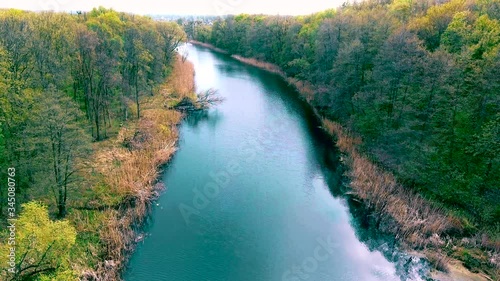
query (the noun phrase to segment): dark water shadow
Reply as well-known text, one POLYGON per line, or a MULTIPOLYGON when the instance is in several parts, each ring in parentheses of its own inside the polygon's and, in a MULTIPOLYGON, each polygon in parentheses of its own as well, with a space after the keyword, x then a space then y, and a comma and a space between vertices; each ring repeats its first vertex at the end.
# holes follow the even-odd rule
POLYGON ((288 95, 270 92, 278 96, 285 102, 287 109, 291 109, 305 121, 307 132, 311 137, 314 147, 312 155, 319 163, 330 192, 333 197, 342 199, 352 216, 351 223, 355 231, 356 238, 367 246, 370 251, 378 251, 382 253, 386 259, 394 263, 396 268, 396 274, 403 280, 414 280, 411 278, 420 277, 427 281, 434 280, 428 276, 431 268, 428 262, 423 259, 412 256, 404 252, 401 248, 401 246, 392 234, 383 233, 376 225, 373 218, 375 217, 373 210, 368 209, 365 205, 349 194, 350 189, 349 185, 350 181, 345 174, 348 168, 342 163, 341 159, 346 156, 341 153, 335 144, 335 139, 330 135, 321 127, 322 123, 309 104, 301 98, 299 93, 278 75, 274 74, 258 69, 253 69, 246 72, 266 83, 280 83, 279 87, 285 89, 281 92, 292 93, 288 95))
POLYGON ((199 128, 200 124, 205 123, 212 129, 215 129, 220 121, 222 121, 223 117, 223 115, 216 109, 212 109, 208 110, 204 110, 200 111, 192 112, 186 115, 184 119, 184 124, 189 127, 193 129, 195 129, 199 128))
MULTIPOLYGON (((300 98, 299 94, 282 79, 276 79, 280 76, 255 68, 251 68, 244 64, 235 60, 231 67, 225 64, 217 65, 218 69, 232 77, 256 76, 263 84, 270 83, 277 83, 282 92, 291 94, 285 95, 275 92, 268 93, 281 99, 286 104, 286 108, 304 120, 307 131, 314 145, 313 154, 308 157, 314 157, 319 163, 330 192, 333 197, 342 199, 352 216, 350 223, 353 227, 357 238, 372 251, 379 251, 390 261, 395 264, 397 274, 401 280, 408 280, 413 276, 419 276, 425 280, 433 280, 425 277, 429 271, 429 264, 407 254, 401 250, 394 236, 383 233, 372 223, 373 212, 347 194, 349 190, 349 181, 345 174, 347 168, 341 161, 342 155, 334 144, 334 140, 321 127, 321 122, 314 113, 310 105, 300 98)), ((183 125, 193 129, 199 129, 201 124, 207 123, 214 129, 224 116, 215 110, 203 112, 199 112, 187 115, 183 125)), ((140 228, 140 233, 149 233, 155 219, 151 210, 140 228)), ((203 48, 198 48, 200 52, 208 52, 224 61, 232 58, 227 55, 213 52, 203 48)), ((163 166, 162 175, 169 169, 168 163, 163 166)), ((156 207, 156 203, 152 202, 152 209, 156 207)), ((175 160, 175 154, 170 161, 175 160)))

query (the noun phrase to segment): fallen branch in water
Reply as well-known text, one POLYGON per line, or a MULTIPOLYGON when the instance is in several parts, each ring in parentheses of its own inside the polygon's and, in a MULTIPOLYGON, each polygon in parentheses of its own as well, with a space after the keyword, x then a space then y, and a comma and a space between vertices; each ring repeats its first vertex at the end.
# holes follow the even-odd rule
POLYGON ((190 112, 195 111, 206 110, 213 106, 217 105, 221 103, 226 99, 218 95, 217 90, 213 89, 210 89, 198 94, 195 102, 190 97, 184 97, 178 104, 174 106, 174 109, 184 112, 190 112))

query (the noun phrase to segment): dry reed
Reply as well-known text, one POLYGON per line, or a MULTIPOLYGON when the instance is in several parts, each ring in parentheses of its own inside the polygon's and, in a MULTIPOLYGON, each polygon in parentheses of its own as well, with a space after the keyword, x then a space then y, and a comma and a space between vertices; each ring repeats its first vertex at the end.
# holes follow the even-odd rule
POLYGON ((120 271, 123 267, 128 255, 133 249, 136 237, 136 229, 140 226, 150 209, 151 203, 158 195, 162 185, 156 182, 159 174, 158 167, 170 160, 176 149, 176 144, 178 137, 176 126, 181 121, 181 114, 164 106, 169 99, 180 98, 191 95, 194 91, 194 69, 191 63, 177 58, 172 73, 165 86, 157 95, 143 100, 143 106, 142 117, 137 121, 122 127, 113 143, 106 148, 97 150, 95 157, 94 169, 105 176, 105 184, 110 187, 110 193, 121 198, 121 204, 105 211, 106 217, 106 223, 102 226, 100 234, 101 240, 104 246, 105 260, 94 270, 87 270, 83 272, 82 280, 120 280, 120 271))
POLYGON ((194 68, 193 64, 189 61, 184 61, 181 59, 177 59, 174 64, 173 70, 169 78, 167 83, 172 94, 171 96, 168 91, 162 91, 162 93, 167 93, 166 98, 175 98, 192 97, 195 90, 194 76, 195 76, 194 68))
MULTIPOLYGON (((449 231, 461 231, 463 227, 458 219, 445 214, 444 210, 434 206, 421 196, 397 183, 393 174, 380 168, 359 152, 357 148, 363 143, 361 138, 339 124, 323 118, 323 125, 326 131, 337 138, 336 144, 342 152, 346 154, 345 162, 350 169, 347 174, 351 180, 351 186, 355 195, 365 202, 375 212, 380 226, 382 220, 386 226, 384 230, 393 234, 402 241, 415 248, 431 246, 438 248, 443 246, 444 242, 441 236, 449 231)), ((231 56, 242 62, 268 71, 279 75, 298 91, 309 104, 313 104, 315 96, 315 87, 308 82, 289 77, 276 65, 261 61, 254 58, 247 58, 236 55, 231 56)), ((442 253, 430 251, 426 251, 429 261, 439 270, 448 271, 448 263, 450 259, 442 253)), ((210 44, 194 41, 192 43, 204 46, 221 53, 228 53, 210 44)), ((490 239, 482 237, 481 244, 498 249, 498 243, 492 243, 490 239)), ((497 251, 493 255, 492 260, 498 257, 497 251)), ((315 115, 320 116, 314 107, 315 115)))
POLYGON ((329 133, 337 137, 337 145, 341 151, 347 155, 348 165, 350 169, 347 174, 351 180, 351 187, 355 195, 361 199, 378 214, 379 219, 394 220, 393 227, 387 229, 414 247, 438 246, 441 240, 439 238, 442 234, 458 226, 453 218, 449 216, 416 193, 409 190, 397 183, 396 179, 390 172, 384 171, 358 152, 357 148, 361 143, 361 139, 335 122, 323 119, 324 127, 329 133))
MULTIPOLYGON (((427 239, 433 235, 438 236, 457 226, 454 220, 439 209, 433 206, 419 195, 406 189, 398 183, 392 174, 381 169, 357 151, 362 142, 361 138, 356 136, 351 132, 343 128, 340 124, 324 119, 323 123, 326 130, 337 137, 337 145, 341 151, 348 155, 348 163, 351 168, 348 174, 351 180, 351 187, 356 195, 363 200, 381 216, 387 215, 396 222, 393 231, 395 235, 402 238, 413 246, 423 247, 433 243, 439 243, 440 239, 427 239)), ((250 58, 233 55, 232 57, 242 62, 268 71, 280 75, 291 85, 295 87, 302 96, 310 103, 314 97, 313 86, 306 82, 287 77, 285 73, 276 65, 250 58)), ((213 49, 215 47, 208 44, 199 44, 213 49)))
POLYGON ((228 52, 222 49, 216 47, 210 44, 194 40, 190 40, 189 42, 195 45, 199 45, 210 49, 220 53, 227 54, 228 54, 228 52))

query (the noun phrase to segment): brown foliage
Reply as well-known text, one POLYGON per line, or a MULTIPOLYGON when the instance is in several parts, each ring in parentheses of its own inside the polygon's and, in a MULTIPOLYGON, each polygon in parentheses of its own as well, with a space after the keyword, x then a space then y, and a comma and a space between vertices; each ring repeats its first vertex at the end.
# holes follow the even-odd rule
POLYGON ((140 120, 121 129, 117 137, 108 148, 99 150, 96 154, 95 170, 105 175, 106 184, 111 188, 111 193, 122 198, 119 208, 106 210, 107 220, 101 231, 100 236, 105 248, 105 261, 99 264, 95 271, 85 270, 83 280, 120 280, 119 273, 125 262, 128 254, 133 250, 136 234, 135 229, 140 226, 149 210, 152 202, 158 195, 163 185, 156 182, 159 174, 158 167, 168 161, 176 150, 176 143, 178 136, 176 125, 181 121, 181 114, 173 110, 169 110, 163 106, 168 98, 172 98, 170 93, 175 93, 179 98, 191 94, 194 87, 194 74, 193 65, 178 58, 175 64, 174 69, 165 87, 161 90, 159 95, 144 101, 145 106, 140 120))
POLYGON ((450 258, 448 257, 444 254, 433 252, 429 252, 425 254, 427 255, 426 256, 434 268, 440 271, 448 273, 450 270, 449 261, 450 263, 450 258))
POLYGON ((189 42, 195 45, 199 45, 213 50, 220 53, 227 54, 228 54, 228 52, 222 49, 216 47, 210 44, 201 42, 199 41, 194 40, 190 40, 189 42))
POLYGON ((193 97, 195 90, 194 77, 195 73, 193 64, 188 61, 184 61, 178 57, 174 64, 173 70, 169 78, 167 83, 170 87, 173 98, 193 97))
POLYGON ((280 76, 287 81, 287 83, 296 89, 301 95, 305 99, 309 102, 313 101, 315 92, 313 86, 309 82, 301 80, 294 78, 287 77, 284 71, 277 65, 255 59, 256 58, 248 58, 237 55, 232 55, 232 57, 239 61, 244 63, 250 65, 260 68, 272 73, 276 74, 280 76))
POLYGON ((285 77, 285 73, 276 65, 258 60, 253 58, 247 58, 237 55, 232 55, 232 57, 239 61, 265 70, 279 75, 283 77, 285 77))

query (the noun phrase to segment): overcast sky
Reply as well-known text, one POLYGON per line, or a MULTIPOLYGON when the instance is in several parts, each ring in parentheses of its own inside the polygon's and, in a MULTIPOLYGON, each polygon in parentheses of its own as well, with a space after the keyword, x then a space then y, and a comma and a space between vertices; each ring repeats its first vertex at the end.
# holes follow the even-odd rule
POLYGON ((77 11, 86 11, 99 6, 103 6, 107 8, 112 8, 118 11, 130 12, 138 14, 168 14, 185 15, 189 14, 206 15, 216 15, 245 13, 254 14, 259 13, 270 14, 293 15, 302 15, 337 7, 347 0, 162 0, 73 0, 0 0, 0 8, 16 8, 26 10, 34 10, 77 11))

